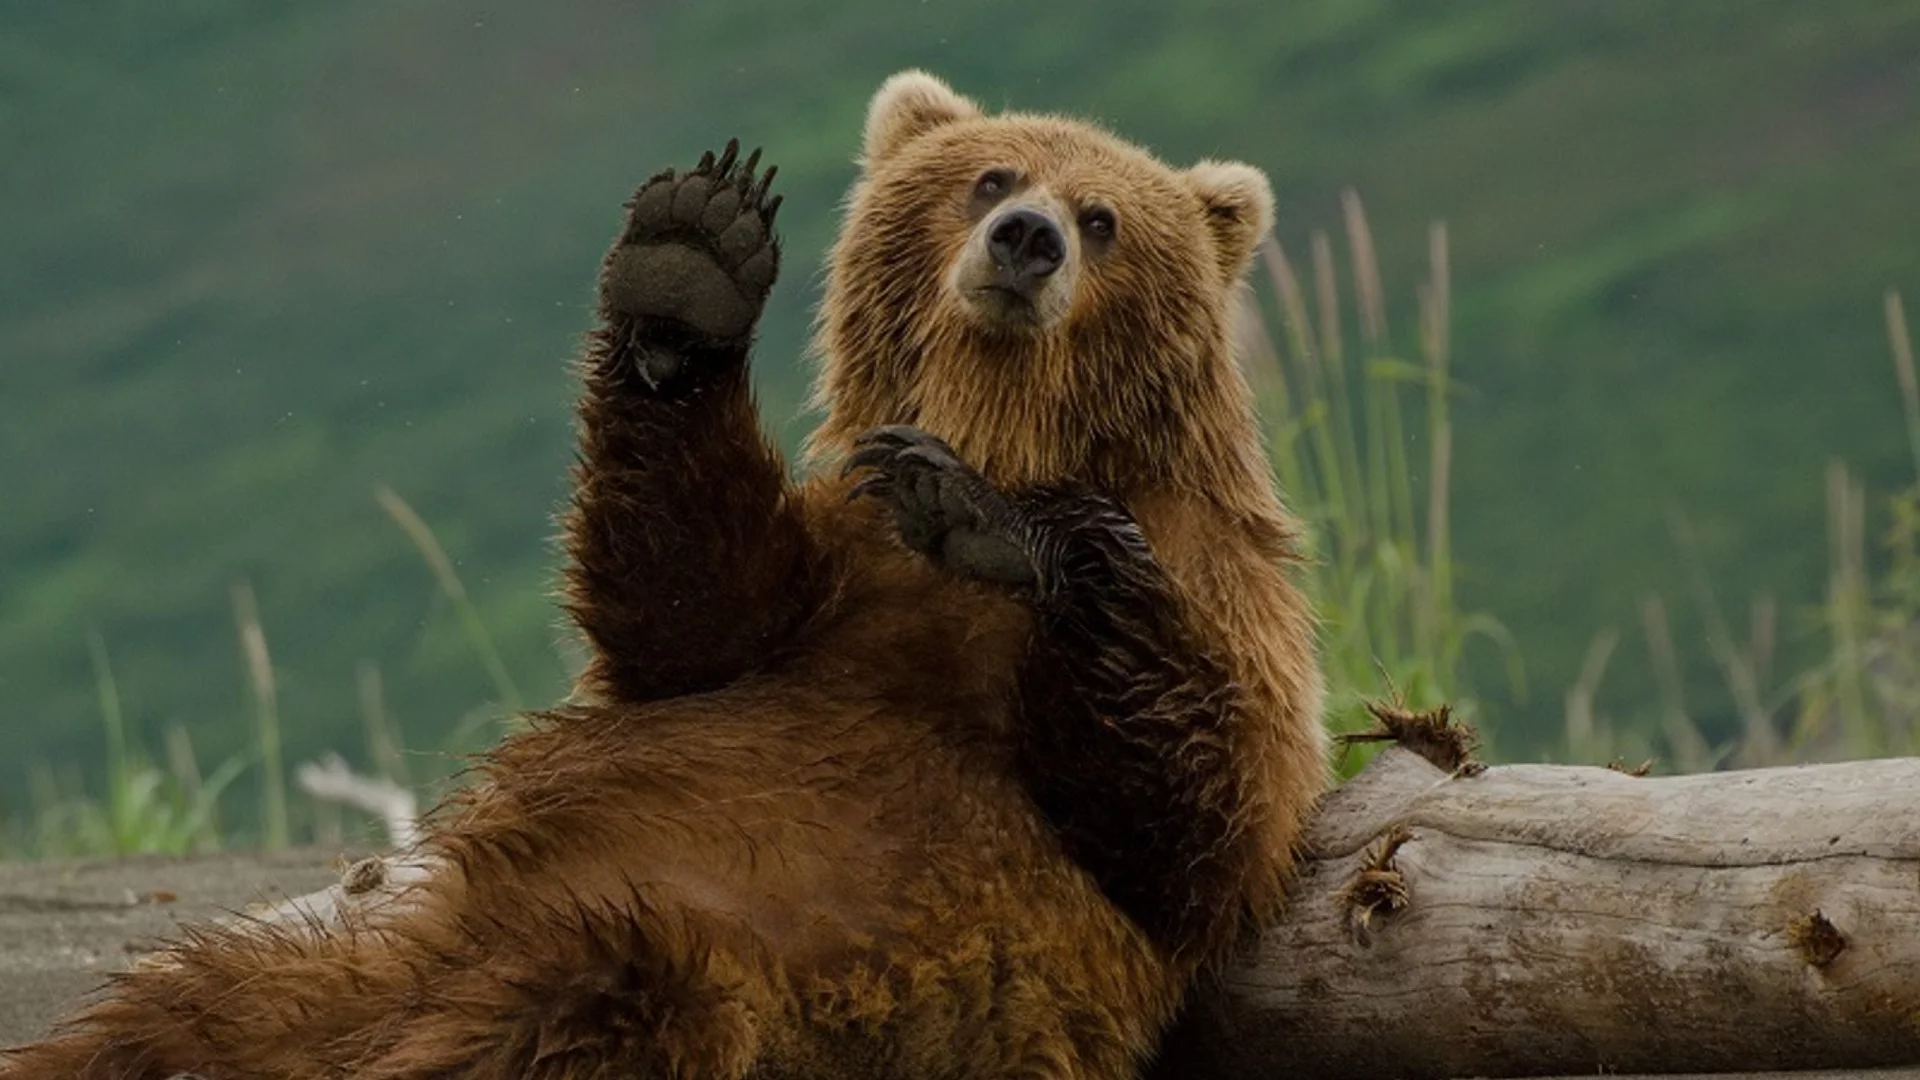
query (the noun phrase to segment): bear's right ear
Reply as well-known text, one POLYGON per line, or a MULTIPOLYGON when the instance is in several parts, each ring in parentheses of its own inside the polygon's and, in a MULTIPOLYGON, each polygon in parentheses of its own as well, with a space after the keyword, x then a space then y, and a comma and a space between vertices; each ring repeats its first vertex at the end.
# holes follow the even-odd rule
POLYGON ((863 164, 868 165, 884 160, 911 140, 943 124, 981 116, 981 110, 971 101, 959 95, 939 79, 923 71, 909 70, 888 77, 869 104, 863 139, 863 164))

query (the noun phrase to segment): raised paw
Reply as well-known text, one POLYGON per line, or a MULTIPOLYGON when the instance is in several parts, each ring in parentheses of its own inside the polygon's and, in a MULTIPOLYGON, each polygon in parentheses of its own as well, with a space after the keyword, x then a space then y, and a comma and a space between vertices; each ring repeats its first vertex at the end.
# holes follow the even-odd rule
POLYGON ((641 372, 654 384, 677 373, 691 346, 727 346, 745 342, 756 323, 778 271, 779 245, 772 226, 782 198, 769 192, 777 167, 758 172, 759 150, 740 161, 738 140, 730 140, 719 157, 708 151, 690 172, 665 171, 646 182, 627 205, 626 226, 604 263, 600 288, 602 314, 614 328, 627 334, 641 372), (669 349, 653 338, 677 339, 669 349))
POLYGON ((1020 515, 1010 500, 938 438, 911 426, 887 426, 871 430, 859 438, 842 474, 868 470, 855 485, 848 498, 872 497, 884 502, 890 509, 902 542, 961 576, 1007 585, 1034 585, 1038 576, 1020 515))

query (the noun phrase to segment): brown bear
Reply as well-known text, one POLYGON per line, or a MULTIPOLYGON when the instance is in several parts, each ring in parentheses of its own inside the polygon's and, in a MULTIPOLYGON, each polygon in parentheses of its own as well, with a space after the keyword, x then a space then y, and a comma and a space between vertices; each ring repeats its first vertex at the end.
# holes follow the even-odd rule
POLYGON ((198 928, 46 1042, 15 1051, 0 1076, 31 1077, 519 1078, 1132 1077, 1145 1065, 1192 984, 1277 904, 1303 817, 1322 787, 1325 760, 1312 616, 1286 575, 1292 540, 1230 345, 1235 306, 1272 205, 1265 177, 1247 165, 1207 162, 1178 171, 1095 127, 1051 115, 986 115, 928 74, 891 78, 870 104, 861 172, 833 253, 819 324, 821 426, 811 440, 812 477, 796 485, 759 427, 746 373, 751 334, 778 269, 771 173, 728 151, 641 187, 600 275, 600 322, 587 347, 566 603, 595 652, 576 699, 502 744, 475 783, 437 814, 421 850, 439 869, 402 902, 337 928, 198 928))

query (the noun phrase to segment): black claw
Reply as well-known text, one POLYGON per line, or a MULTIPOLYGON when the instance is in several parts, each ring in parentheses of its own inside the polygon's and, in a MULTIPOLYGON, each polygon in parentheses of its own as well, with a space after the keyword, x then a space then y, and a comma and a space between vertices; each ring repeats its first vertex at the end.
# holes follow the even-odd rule
POLYGON ((725 181, 737 158, 739 148, 738 139, 730 139, 726 145, 721 156, 715 166, 715 170, 721 180, 725 181))
POLYGON ((749 155, 742 166, 742 176, 750 181, 756 174, 762 151, 761 148, 755 148, 749 155))
POLYGON ((910 425, 893 425, 886 429, 897 437, 904 445, 929 448, 955 464, 959 463, 958 456, 949 444, 931 433, 910 425))
POLYGON ((859 449, 850 456, 842 471, 842 477, 863 468, 878 468, 889 463, 896 453, 895 448, 884 446, 870 446, 859 449))
POLYGON ((943 470, 959 465, 958 461, 941 446, 919 443, 900 450, 896 456, 903 462, 914 462, 935 470, 943 470))
POLYGON ((751 190, 751 197, 756 202, 764 199, 778 171, 778 165, 771 165, 755 184, 751 190))
POLYGON ((768 202, 763 212, 763 217, 767 225, 771 226, 776 215, 784 199, 784 195, 774 195, 768 202))
POLYGON ((704 152, 694 170, 695 174, 703 174, 711 171, 715 163, 715 156, 711 150, 704 152))
POLYGON ((860 480, 849 491, 846 501, 850 503, 864 496, 883 496, 891 490, 892 482, 885 474, 875 473, 860 480))
POLYGON ((916 441, 918 436, 925 434, 910 425, 895 424, 876 427, 866 432, 856 440, 856 444, 888 442, 898 445, 902 445, 916 441))

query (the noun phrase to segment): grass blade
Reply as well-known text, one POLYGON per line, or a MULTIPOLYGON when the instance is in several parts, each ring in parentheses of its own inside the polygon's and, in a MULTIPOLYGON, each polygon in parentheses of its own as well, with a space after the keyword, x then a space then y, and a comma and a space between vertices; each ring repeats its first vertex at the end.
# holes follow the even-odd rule
POLYGON ((233 585, 233 601, 236 623, 253 702, 258 752, 262 770, 263 845, 270 850, 283 849, 291 844, 276 683, 269 651, 254 593, 249 583, 240 582, 233 585))
POLYGON ((431 570, 441 590, 457 612, 470 643, 482 661, 501 703, 512 716, 524 712, 524 701, 453 564, 432 530, 407 502, 385 485, 376 488, 376 498, 381 506, 411 540, 431 570))

